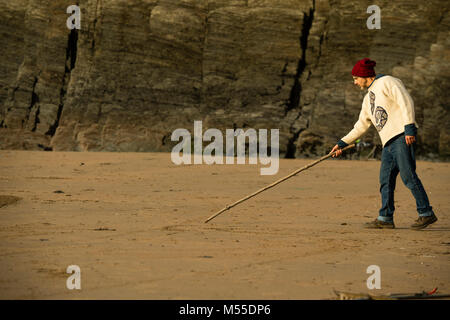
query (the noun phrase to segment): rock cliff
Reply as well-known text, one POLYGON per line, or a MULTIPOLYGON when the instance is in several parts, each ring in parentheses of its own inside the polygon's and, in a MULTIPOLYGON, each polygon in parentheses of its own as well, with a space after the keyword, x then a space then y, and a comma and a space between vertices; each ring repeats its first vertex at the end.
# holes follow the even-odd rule
MULTIPOLYGON (((373 1, 313 0, 95 0, 80 1, 42 0, 0 0, 0 148, 87 151, 170 151, 174 143, 170 141, 171 134, 177 127, 193 131, 193 120, 203 120, 203 128, 280 128, 280 155, 287 157, 315 156, 326 152, 351 129, 358 116, 363 95, 352 83, 350 72, 354 63, 361 58, 370 57, 377 61, 377 72, 394 75, 402 79, 415 100, 419 134, 420 153, 424 156, 450 158, 450 120, 448 99, 450 71, 449 1, 433 0, 422 2, 413 0, 377 1, 381 10, 381 29, 368 30, 366 23, 370 13, 365 12, 373 1), (66 8, 74 3, 81 8, 81 29, 68 30, 66 8)), ((379 144, 376 131, 372 129, 362 138, 366 143, 379 144)))

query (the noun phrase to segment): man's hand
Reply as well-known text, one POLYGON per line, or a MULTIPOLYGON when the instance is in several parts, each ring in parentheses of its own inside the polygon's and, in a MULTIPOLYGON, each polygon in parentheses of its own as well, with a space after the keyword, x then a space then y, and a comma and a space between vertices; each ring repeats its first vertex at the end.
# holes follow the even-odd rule
POLYGON ((330 154, 336 151, 338 151, 331 157, 337 157, 341 155, 342 153, 342 149, 337 145, 335 145, 331 151, 330 154))
POLYGON ((405 135, 406 144, 409 145, 414 144, 412 143, 416 142, 416 140, 415 136, 413 136, 405 135))

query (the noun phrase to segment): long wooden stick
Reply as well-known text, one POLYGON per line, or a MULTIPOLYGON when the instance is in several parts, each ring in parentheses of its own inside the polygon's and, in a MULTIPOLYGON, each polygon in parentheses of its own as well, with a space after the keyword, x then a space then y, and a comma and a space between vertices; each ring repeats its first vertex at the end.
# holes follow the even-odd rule
MULTIPOLYGON (((247 200, 268 189, 273 187, 278 184, 294 176, 300 172, 305 170, 309 168, 330 157, 338 151, 334 152, 324 156, 317 160, 305 166, 278 180, 269 185, 268 185, 249 195, 237 201, 230 205, 227 205, 226 207, 209 217, 205 222, 206 223, 213 219, 225 211, 230 209, 235 206, 247 200)), ((355 147, 355 144, 351 144, 342 149, 342 151, 355 147)))

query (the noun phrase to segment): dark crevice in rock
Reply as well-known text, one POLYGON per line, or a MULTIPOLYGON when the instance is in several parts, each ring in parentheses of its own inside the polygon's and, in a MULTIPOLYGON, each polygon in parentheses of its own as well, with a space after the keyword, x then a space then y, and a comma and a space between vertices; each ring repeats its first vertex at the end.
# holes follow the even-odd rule
POLYGON ((60 119, 64 105, 65 100, 70 77, 72 71, 75 67, 77 55, 78 29, 72 29, 68 37, 68 45, 66 49, 66 59, 65 72, 62 81, 62 86, 60 90, 60 100, 58 108, 57 115, 56 119, 53 125, 51 125, 49 129, 46 133, 46 135, 54 136, 54 135, 59 124, 60 119))
POLYGON ((34 132, 36 131, 37 125, 39 123, 40 123, 39 115, 40 111, 40 107, 38 107, 36 111, 35 116, 33 127, 31 131, 34 132))
MULTIPOLYGON (((298 63, 297 70, 294 80, 294 84, 291 90, 290 96, 287 104, 285 110, 285 116, 291 110, 299 108, 300 104, 301 94, 302 88, 301 79, 302 75, 305 71, 307 63, 306 62, 306 52, 308 43, 308 39, 313 22, 314 18, 315 6, 315 0, 313 0, 312 5, 312 9, 311 7, 308 14, 304 12, 302 31, 301 35, 299 39, 302 52, 301 57, 298 63)), ((292 137, 288 141, 286 148, 285 158, 295 158, 296 148, 296 142, 299 136, 306 128, 294 129, 291 124, 291 129, 292 137)), ((301 117, 302 111, 301 108, 298 112, 298 115, 295 120, 297 120, 301 117)))
POLYGON ((288 141, 288 145, 287 143, 285 158, 295 158, 296 150, 296 142, 298 139, 298 138, 302 131, 306 130, 305 129, 301 129, 296 132, 293 135, 288 141))
MULTIPOLYGON (((92 32, 91 50, 91 54, 94 56, 96 45, 96 30, 97 24, 100 18, 98 14, 99 8, 99 1, 96 2, 96 3, 94 16, 92 32)), ((150 14, 151 16, 151 12, 150 10, 150 14)))
MULTIPOLYGON (((33 83, 31 93, 31 100, 26 117, 26 119, 22 120, 22 127, 28 123, 30 115, 34 106, 39 102, 39 98, 35 91, 36 85, 38 81, 39 76, 36 76, 33 83)), ((33 126, 31 131, 35 131, 37 123, 35 122, 38 121, 37 116, 37 111, 36 113, 33 126)))
POLYGON ((317 62, 318 64, 322 56, 322 50, 324 38, 324 34, 322 33, 319 40, 319 50, 317 60, 317 62))
MULTIPOLYGON (((95 52, 95 36, 94 34, 91 44, 91 52, 93 56, 95 52)), ((94 22, 94 27, 95 29, 95 25, 97 21, 97 19, 95 19, 94 22)))
POLYGON ((282 88, 285 84, 285 78, 289 76, 286 75, 287 69, 289 62, 286 62, 283 67, 282 71, 281 72, 281 84, 276 88, 277 94, 281 91, 282 88))
POLYGON ((68 44, 68 46, 66 50, 66 60, 70 60, 70 67, 68 71, 69 73, 74 69, 76 61, 77 55, 78 30, 76 29, 72 29, 69 35, 68 44))
POLYGON ((310 30, 311 29, 314 17, 315 5, 315 1, 313 1, 313 7, 310 9, 309 14, 305 13, 304 14, 302 31, 301 35, 299 39, 302 52, 301 57, 298 63, 297 70, 294 80, 294 84, 291 90, 289 99, 287 103, 285 112, 287 113, 288 111, 298 107, 300 103, 301 89, 301 83, 300 79, 306 67, 306 52, 310 30))
POLYGON ((169 135, 170 134, 167 134, 162 137, 162 141, 161 142, 162 146, 165 146, 166 145, 166 141, 169 135))
POLYGON ((38 147, 44 150, 45 151, 51 151, 53 150, 52 147, 41 145, 43 144, 38 144, 38 147))
POLYGON ((57 119, 55 120, 54 124, 50 126, 48 131, 44 134, 51 136, 55 136, 54 135, 59 124, 60 117, 62 112, 63 105, 61 103, 58 107, 57 115, 57 119))

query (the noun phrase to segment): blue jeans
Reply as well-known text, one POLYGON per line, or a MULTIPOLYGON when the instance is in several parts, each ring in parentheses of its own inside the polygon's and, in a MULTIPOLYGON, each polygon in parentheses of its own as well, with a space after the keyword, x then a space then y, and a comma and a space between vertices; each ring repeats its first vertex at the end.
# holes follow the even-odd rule
POLYGON ((380 180, 380 189, 382 204, 378 219, 382 221, 392 222, 395 209, 394 202, 394 192, 398 173, 400 173, 401 179, 408 189, 410 189, 416 201, 416 205, 419 216, 430 216, 434 214, 430 205, 429 200, 422 184, 416 173, 415 147, 415 143, 408 146, 405 140, 405 135, 401 134, 393 138, 384 146, 381 157, 380 180))

